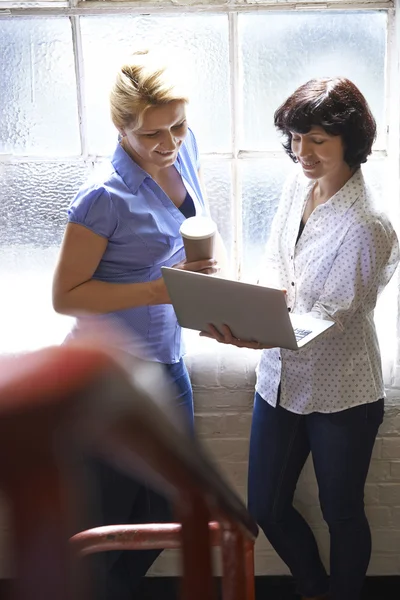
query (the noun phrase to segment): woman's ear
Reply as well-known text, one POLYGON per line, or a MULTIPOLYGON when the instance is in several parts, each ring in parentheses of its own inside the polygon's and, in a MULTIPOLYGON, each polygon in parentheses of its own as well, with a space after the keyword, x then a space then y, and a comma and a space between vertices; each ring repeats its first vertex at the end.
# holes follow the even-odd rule
POLYGON ((125 134, 124 130, 118 130, 118 142, 121 142, 124 137, 126 137, 126 132, 125 134))

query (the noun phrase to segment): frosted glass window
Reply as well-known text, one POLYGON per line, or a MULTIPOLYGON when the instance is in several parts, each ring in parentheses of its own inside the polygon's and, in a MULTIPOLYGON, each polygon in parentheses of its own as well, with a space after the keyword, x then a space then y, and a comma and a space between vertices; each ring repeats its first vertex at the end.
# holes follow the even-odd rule
POLYGON ((261 261, 273 218, 279 201, 284 182, 289 173, 295 168, 291 160, 287 158, 257 159, 244 161, 240 164, 242 185, 242 243, 243 247, 242 268, 242 277, 246 280, 257 280, 260 275, 261 261))
POLYGON ((1 101, 0 136, 0 153, 20 155, 64 156, 81 154, 80 145, 74 59, 70 21, 66 18, 20 18, 0 18, 0 79, 1 101))
MULTIPOLYGON (((66 209, 79 187, 93 171, 91 161, 82 155, 77 103, 76 59, 83 66, 83 135, 87 135, 88 150, 101 170, 105 157, 113 152, 118 136, 109 116, 108 93, 117 66, 121 59, 135 49, 157 47, 174 57, 189 95, 188 120, 197 137, 202 158, 202 170, 211 212, 225 243, 232 267, 235 251, 239 251, 240 276, 245 280, 256 280, 260 274, 261 261, 284 181, 291 171, 298 169, 283 152, 273 124, 274 110, 297 86, 315 76, 342 75, 353 80, 364 93, 378 122, 377 149, 386 149, 385 93, 387 11, 238 12, 240 77, 234 79, 229 60, 229 26, 227 13, 209 11, 187 14, 176 14, 79 16, 82 46, 78 44, 74 54, 71 25, 68 16, 0 18, 0 154, 4 155, 0 168, 0 280, 6 293, 0 297, 2 324, 0 352, 11 352, 61 342, 72 322, 55 314, 51 305, 51 283, 54 268, 66 222, 66 209), (243 109, 238 116, 240 150, 273 151, 268 158, 244 153, 232 164, 231 82, 237 82, 237 94, 243 109), (239 169, 240 189, 233 195, 234 166, 239 169), (44 157, 31 162, 29 158, 7 162, 7 155, 44 157)), ((398 202, 395 172, 387 159, 371 159, 364 168, 365 176, 376 189, 378 201, 396 223, 398 202)), ((396 305, 381 304, 377 315, 381 332, 395 332, 395 326, 387 327, 385 317, 396 313, 396 305)), ((385 338, 385 351, 394 356, 392 339, 385 338)), ((210 0, 209 4, 220 4, 219 0, 210 0)))
POLYGON ((202 159, 202 172, 211 214, 218 226, 218 230, 221 235, 228 253, 228 256, 232 261, 233 255, 234 223, 233 218, 234 213, 232 201, 231 184, 231 161, 220 159, 202 159))
POLYGON ((41 248, 46 248, 60 244, 66 223, 66 211, 70 202, 80 186, 86 178, 90 170, 90 166, 85 163, 74 163, 70 164, 56 163, 31 163, 0 165, 0 252, 3 247, 15 247, 29 245, 41 248))
POLYGON ((54 313, 51 302, 51 288, 53 272, 66 222, 66 210, 75 193, 91 171, 91 165, 83 163, 62 164, 54 163, 25 163, 0 165, 0 278, 2 289, 7 291, 0 297, 0 306, 2 318, 2 334, 0 338, 0 352, 14 352, 34 349, 38 347, 61 342, 71 325, 71 320, 54 313))
POLYGON ((10 353, 30 350, 49 345, 61 343, 65 337, 72 324, 72 319, 55 314, 52 308, 51 290, 52 278, 59 248, 55 247, 45 249, 27 244, 26 245, 0 246, 0 278, 3 290, 8 292, 2 294, 0 300, 1 319, 0 353, 10 353))
POLYGON ((119 60, 136 49, 156 47, 161 44, 166 51, 178 56, 190 100, 188 108, 189 123, 195 132, 202 151, 228 151, 230 147, 230 126, 228 20, 226 15, 205 15, 170 17, 149 16, 108 16, 101 17, 81 17, 81 24, 85 73, 85 92, 89 138, 89 153, 107 155, 111 153, 115 145, 117 135, 109 117, 108 94, 119 60))
POLYGON ((398 220, 398 174, 397 170, 393 168, 393 164, 390 160, 381 158, 370 157, 366 164, 362 165, 363 174, 367 182, 373 189, 378 210, 384 211, 395 224, 398 220))
POLYGON ((273 114, 278 107, 298 86, 312 78, 323 76, 344 76, 352 80, 365 95, 377 120, 379 133, 375 148, 385 147, 385 124, 384 119, 385 61, 387 12, 321 12, 290 13, 274 12, 256 15, 246 14, 239 15, 239 26, 243 65, 244 93, 243 148, 257 150, 277 149, 280 143, 273 125, 273 114))

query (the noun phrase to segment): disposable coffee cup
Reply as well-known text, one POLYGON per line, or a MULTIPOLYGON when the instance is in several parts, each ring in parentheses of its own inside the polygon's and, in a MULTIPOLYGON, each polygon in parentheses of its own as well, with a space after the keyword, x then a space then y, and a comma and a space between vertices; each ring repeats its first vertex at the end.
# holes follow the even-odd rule
POLYGON ((209 218, 205 217, 199 217, 195 216, 187 219, 183 222, 180 228, 180 233, 183 240, 187 262, 192 262, 209 259, 213 258, 214 254, 215 235, 217 231, 217 227, 215 222, 209 218))

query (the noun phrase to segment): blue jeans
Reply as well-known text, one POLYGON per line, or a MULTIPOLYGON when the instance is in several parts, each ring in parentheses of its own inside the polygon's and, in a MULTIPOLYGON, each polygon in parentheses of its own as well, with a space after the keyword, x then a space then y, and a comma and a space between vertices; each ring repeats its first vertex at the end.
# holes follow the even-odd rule
MULTIPOLYGON (((91 512, 91 521, 86 527, 117 524, 167 522, 172 520, 171 508, 165 498, 138 482, 114 469, 106 463, 96 461, 92 466, 91 477, 97 492, 97 500, 100 505, 98 513, 91 512)), ((135 591, 141 579, 161 552, 157 550, 138 550, 136 551, 114 551, 92 556, 86 559, 94 587, 94 599, 99 600, 134 600, 135 591)), ((188 428, 193 432, 193 400, 191 384, 183 359, 178 363, 164 365, 167 373, 175 388, 176 394, 175 398, 179 411, 183 411, 183 419, 187 421, 188 428)))
POLYGON ((329 591, 331 600, 357 600, 360 595, 371 554, 371 534, 364 510, 364 489, 374 443, 384 412, 384 399, 335 413, 325 414, 315 412, 308 415, 299 415, 284 409, 278 404, 276 408, 271 406, 256 393, 250 443, 248 490, 249 510, 278 554, 289 568, 297 583, 299 592, 305 596, 323 595, 329 591), (328 525, 330 534, 330 581, 321 561, 315 539, 309 526, 292 504, 295 490, 301 471, 311 451, 319 489, 319 499, 324 519, 328 525))

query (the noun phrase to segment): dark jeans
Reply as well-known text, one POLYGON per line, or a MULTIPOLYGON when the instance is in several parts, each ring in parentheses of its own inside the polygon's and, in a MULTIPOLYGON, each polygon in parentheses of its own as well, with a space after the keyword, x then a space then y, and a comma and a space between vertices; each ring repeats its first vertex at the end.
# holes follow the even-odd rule
MULTIPOLYGON (((165 499, 144 485, 122 474, 103 462, 92 462, 90 475, 98 494, 99 511, 90 516, 90 527, 101 525, 130 524, 172 521, 171 507, 165 499)), ((134 600, 135 591, 142 578, 160 553, 159 549, 138 551, 114 551, 91 556, 85 559, 92 581, 96 600, 134 600)), ((190 430, 193 431, 193 400, 191 384, 183 358, 178 364, 164 365, 176 389, 176 402, 186 421, 190 430)))
POLYGON ((364 510, 364 488, 376 435, 384 415, 384 401, 382 400, 330 414, 314 413, 307 415, 298 415, 282 408, 279 404, 274 409, 256 393, 251 433, 249 465, 248 496, 249 510, 278 554, 288 566, 297 583, 299 592, 305 596, 315 596, 330 592, 332 600, 355 600, 359 599, 371 552, 371 534, 364 510), (319 489, 319 498, 324 519, 329 526, 330 536, 330 581, 319 556, 317 544, 309 526, 292 504, 296 485, 302 469, 311 451, 319 489))

